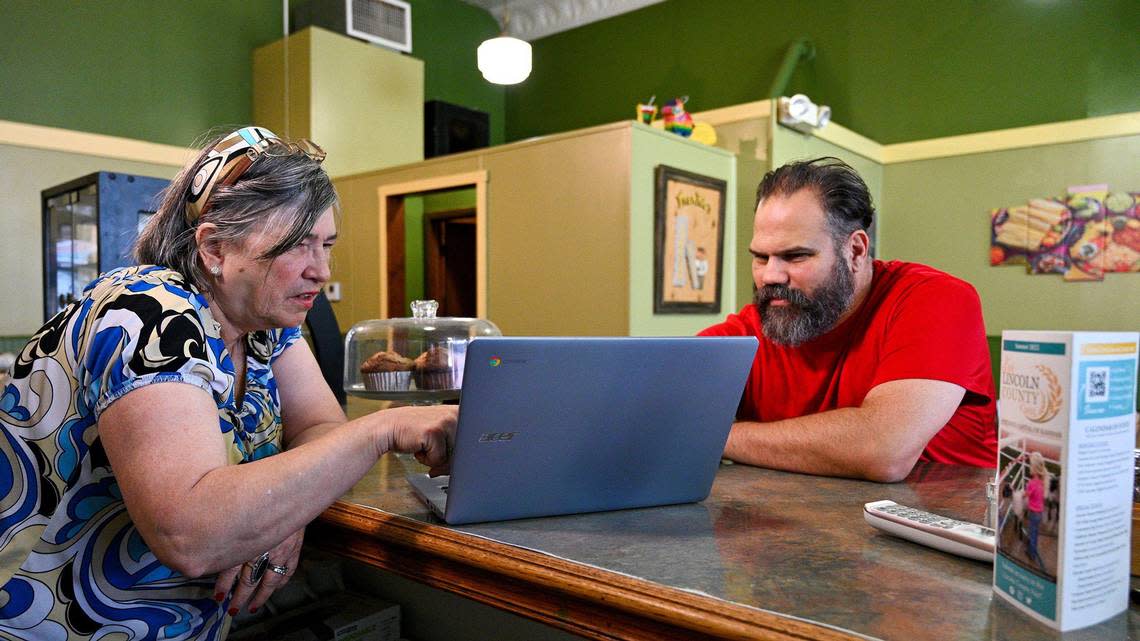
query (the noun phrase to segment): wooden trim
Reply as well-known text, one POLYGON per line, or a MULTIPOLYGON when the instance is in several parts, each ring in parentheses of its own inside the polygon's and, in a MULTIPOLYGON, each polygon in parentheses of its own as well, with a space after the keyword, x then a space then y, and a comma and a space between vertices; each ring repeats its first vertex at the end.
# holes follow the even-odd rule
POLYGON ((773 110, 773 102, 770 98, 758 101, 692 113, 694 121, 705 122, 712 126, 745 120, 771 117, 773 110))
POLYGON ((490 540, 373 509, 337 501, 309 526, 308 541, 328 550, 436 587, 593 639, 654 640, 803 640, 848 641, 863 638, 845 631, 671 587, 490 540))
MULTIPOLYGON (((916 141, 884 145, 833 122, 812 135, 884 165, 928 159, 948 157, 1105 138, 1140 134, 1140 111, 1106 116, 916 141)), ((772 100, 764 100, 691 114, 695 120, 715 125, 750 119, 769 118, 775 130, 774 106, 772 100)), ((659 120, 653 123, 654 127, 661 128, 664 122, 659 120)))
POLYGON ((481 162, 483 158, 496 154, 510 152, 518 149, 554 141, 594 135, 610 130, 628 129, 634 125, 634 120, 623 121, 555 134, 531 138, 516 142, 436 157, 412 163, 403 164, 355 174, 337 176, 337 180, 382 176, 387 174, 405 171, 412 166, 418 169, 455 161, 474 160, 481 162))
POLYGON ((479 178, 475 184, 476 190, 476 281, 477 285, 476 298, 477 314, 479 318, 488 318, 487 304, 488 286, 487 260, 488 250, 487 236, 488 228, 488 205, 486 172, 479 172, 479 178))
POLYGON ((883 148, 883 164, 888 164, 991 152, 1030 147, 1140 134, 1140 111, 1108 116, 1030 126, 1001 130, 888 145, 883 148))
POLYGON ((831 143, 883 165, 884 146, 836 123, 832 122, 814 133, 817 138, 831 143))
POLYGON ((389 318, 389 282, 388 273, 389 253, 387 247, 389 210, 395 207, 395 203, 407 196, 428 192, 467 187, 474 187, 476 191, 476 285, 477 313, 480 318, 486 318, 486 300, 487 278, 486 268, 487 234, 487 200, 486 193, 487 171, 476 171, 421 179, 399 183, 381 185, 377 190, 379 205, 379 294, 381 318, 389 318))
POLYGON ((0 145, 9 145, 140 162, 168 165, 180 167, 192 158, 193 151, 186 148, 113 136, 0 120, 0 145))
MULTIPOLYGON (((769 99, 758 101, 691 113, 694 122, 702 122, 713 126, 753 119, 769 118, 773 110, 773 101, 769 99)), ((658 119, 650 123, 653 128, 664 129, 664 119, 658 119)))
MULTIPOLYGON (((385 196, 384 201, 387 206, 383 221, 385 232, 383 236, 383 248, 386 252, 384 276, 387 277, 385 298, 387 310, 395 310, 400 317, 405 314, 407 263, 406 248, 406 214, 405 199, 401 195, 385 196)), ((384 314, 384 319, 389 316, 384 314)))

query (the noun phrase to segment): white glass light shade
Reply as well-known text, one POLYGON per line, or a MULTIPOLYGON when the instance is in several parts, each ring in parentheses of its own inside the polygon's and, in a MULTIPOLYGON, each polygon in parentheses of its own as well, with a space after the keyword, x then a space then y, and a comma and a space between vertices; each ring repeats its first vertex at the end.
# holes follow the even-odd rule
POLYGON ((485 79, 491 83, 507 85, 520 83, 529 76, 532 66, 532 49, 530 44, 520 39, 505 36, 486 40, 477 49, 478 67, 485 79))

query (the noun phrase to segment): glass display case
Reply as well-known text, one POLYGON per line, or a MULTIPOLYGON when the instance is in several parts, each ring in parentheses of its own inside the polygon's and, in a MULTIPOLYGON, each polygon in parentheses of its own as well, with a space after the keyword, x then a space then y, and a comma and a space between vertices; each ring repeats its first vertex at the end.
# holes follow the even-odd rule
POLYGON ((160 192, 170 182, 164 179, 107 172, 99 172, 41 191, 43 242, 44 321, 78 297, 84 288, 102 272, 132 264, 131 249, 141 227, 157 209, 160 192))
POLYGON ((476 318, 436 317, 437 301, 415 301, 411 304, 413 317, 363 321, 353 326, 345 337, 344 392, 360 397, 416 403, 431 403, 458 398, 462 382, 467 345, 470 340, 482 336, 501 336, 500 330, 490 321, 476 318))

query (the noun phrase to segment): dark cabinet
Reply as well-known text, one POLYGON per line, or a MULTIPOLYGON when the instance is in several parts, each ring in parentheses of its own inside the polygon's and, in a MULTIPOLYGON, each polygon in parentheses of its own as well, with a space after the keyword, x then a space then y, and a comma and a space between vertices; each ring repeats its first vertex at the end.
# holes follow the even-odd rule
POLYGON ((86 286, 102 272, 132 264, 131 249, 140 229, 159 206, 160 193, 170 182, 165 179, 108 172, 98 172, 42 191, 44 295, 44 319, 49 319, 67 304, 76 299, 86 286))

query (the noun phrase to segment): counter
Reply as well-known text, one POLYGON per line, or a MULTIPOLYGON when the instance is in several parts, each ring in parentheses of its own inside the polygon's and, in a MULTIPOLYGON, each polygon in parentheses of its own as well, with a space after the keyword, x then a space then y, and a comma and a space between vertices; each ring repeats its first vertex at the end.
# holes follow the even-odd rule
POLYGON ((922 462, 904 482, 891 485, 780 472, 739 465, 722 465, 709 498, 696 504, 450 527, 433 518, 414 496, 404 477, 407 471, 421 469, 411 458, 387 455, 364 478, 311 526, 306 540, 321 547, 436 587, 593 639, 998 639, 1009 640, 1126 638, 1140 630, 1137 608, 1095 627, 1059 636, 991 596, 991 565, 944 554, 879 532, 863 522, 862 503, 883 498, 961 519, 980 521, 985 510, 984 484, 992 471, 922 462))

